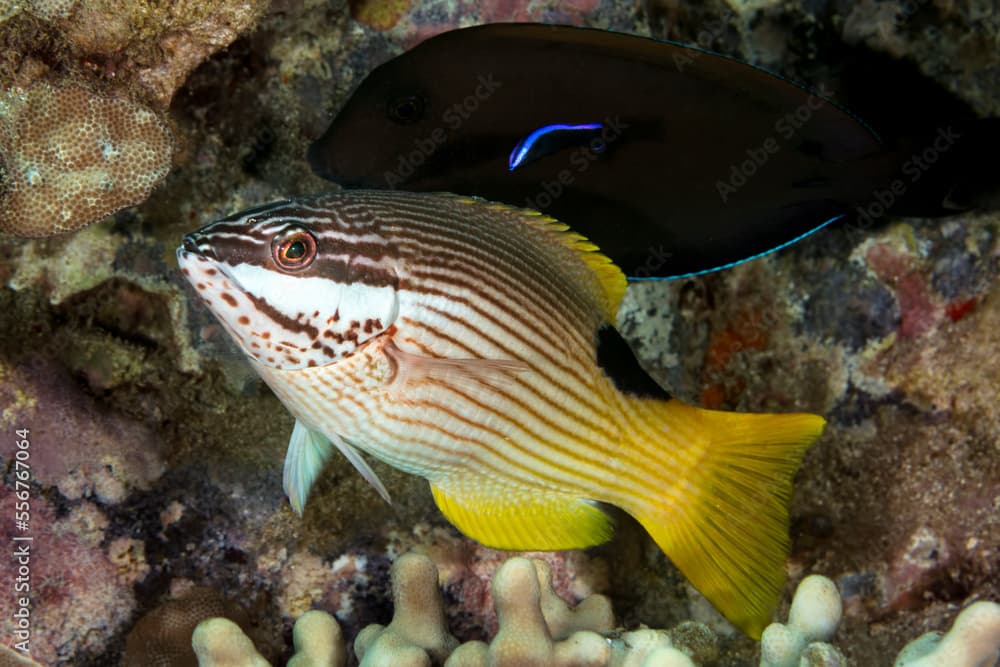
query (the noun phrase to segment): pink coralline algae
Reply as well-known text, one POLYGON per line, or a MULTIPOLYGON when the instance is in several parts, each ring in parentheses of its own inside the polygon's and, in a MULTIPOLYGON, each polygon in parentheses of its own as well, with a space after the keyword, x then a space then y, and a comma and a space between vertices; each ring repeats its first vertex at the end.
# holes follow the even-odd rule
MULTIPOLYGON (((42 664, 51 664, 87 653, 99 654, 130 619, 135 607, 132 585, 141 577, 142 568, 120 567, 101 546, 100 514, 92 507, 72 513, 67 517, 56 520, 53 506, 33 491, 29 499, 29 522, 23 527, 6 521, 2 537, 19 558, 0 558, 0 588, 11 593, 0 597, 0 631, 6 644, 16 644, 21 628, 18 612, 22 607, 14 591, 21 591, 29 600, 30 633, 27 637, 32 657, 42 664), (14 539, 30 537, 30 541, 14 539)), ((0 489, 0 506, 7 516, 14 516, 15 490, 3 485, 0 489)))
MULTIPOLYGON (((131 488, 145 488, 161 475, 164 469, 158 438, 146 427, 101 410, 64 372, 48 363, 22 367, 9 367, 0 363, 0 422, 7 428, 30 428, 31 480, 45 487, 55 486, 69 500, 92 497, 106 503, 120 502, 131 488)), ((14 457, 15 440, 7 438, 0 441, 0 453, 7 461, 14 457)))
POLYGON ((942 306, 933 298, 926 276, 914 267, 915 263, 910 256, 897 250, 886 244, 876 244, 869 249, 865 258, 880 280, 894 288, 899 305, 901 318, 898 334, 903 338, 912 338, 924 335, 931 331, 942 315, 942 306))

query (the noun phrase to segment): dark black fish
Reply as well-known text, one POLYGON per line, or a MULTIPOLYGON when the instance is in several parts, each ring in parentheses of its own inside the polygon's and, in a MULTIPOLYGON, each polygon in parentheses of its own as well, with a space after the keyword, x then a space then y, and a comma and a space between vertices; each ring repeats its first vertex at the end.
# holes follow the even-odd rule
POLYGON ((631 277, 675 277, 722 268, 788 245, 872 200, 874 190, 890 183, 902 163, 865 124, 818 93, 739 61, 685 46, 599 30, 532 24, 494 24, 447 32, 373 70, 321 138, 310 147, 309 158, 316 173, 345 185, 423 191, 449 191, 539 209, 567 223, 599 245, 631 277))

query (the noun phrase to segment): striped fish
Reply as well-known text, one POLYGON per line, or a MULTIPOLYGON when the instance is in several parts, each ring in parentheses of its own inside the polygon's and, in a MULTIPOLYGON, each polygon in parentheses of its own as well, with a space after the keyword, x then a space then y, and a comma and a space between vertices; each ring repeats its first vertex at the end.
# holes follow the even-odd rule
POLYGON ((643 371, 613 323, 627 284, 622 272, 593 245, 558 222, 535 212, 453 195, 376 191, 349 191, 277 203, 221 219, 186 237, 177 255, 181 270, 296 421, 285 462, 284 487, 294 510, 300 513, 316 477, 335 450, 346 456, 387 501, 390 496, 361 453, 427 479, 440 511, 465 534, 490 547, 517 550, 556 550, 592 546, 609 540, 613 525, 601 504, 614 505, 632 514, 694 585, 741 630, 758 638, 780 598, 788 549, 787 522, 792 479, 805 449, 822 432, 824 421, 815 415, 752 415, 707 411, 676 401, 643 371))

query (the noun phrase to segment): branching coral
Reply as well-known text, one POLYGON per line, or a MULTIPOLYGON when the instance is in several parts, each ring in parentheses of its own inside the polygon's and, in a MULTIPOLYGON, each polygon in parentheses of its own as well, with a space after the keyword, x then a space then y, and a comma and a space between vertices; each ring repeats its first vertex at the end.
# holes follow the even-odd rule
MULTIPOLYGON (((645 629, 624 633, 613 633, 614 622, 608 598, 594 594, 572 610, 552 589, 550 569, 544 561, 512 557, 498 571, 493 582, 493 593, 499 619, 499 631, 491 643, 473 641, 460 645, 447 629, 436 566, 426 556, 410 553, 399 558, 392 567, 392 582, 395 611, 389 626, 373 625, 363 629, 354 642, 361 667, 420 667, 443 663, 447 667, 528 667, 532 665, 578 667, 691 667, 696 664, 689 656, 711 661, 718 655, 713 634, 703 626, 690 622, 668 632, 645 629)), ((345 659, 339 625, 325 612, 314 610, 302 615, 294 626, 295 655, 288 667, 338 667, 345 659)), ((224 667, 231 664, 264 665, 249 639, 226 619, 211 619, 199 625, 193 640, 201 667, 224 667)))
POLYGON ((54 86, 38 80, 26 90, 10 90, 0 100, 0 230, 28 237, 44 236, 74 230, 97 221, 123 208, 143 201, 168 172, 171 164, 172 138, 164 122, 144 105, 124 97, 104 95, 79 85, 54 86))
MULTIPOLYGON (((848 663, 843 654, 828 642, 834 635, 841 619, 842 603, 836 585, 826 577, 812 574, 801 582, 794 597, 787 625, 774 623, 765 630, 761 642, 761 667, 845 667, 848 663)), ((969 606, 958 615, 951 630, 943 636, 936 632, 927 633, 907 645, 895 660, 894 667, 993 667, 1000 659, 1000 603, 980 601, 969 606)))
MULTIPOLYGON (((389 626, 373 625, 363 629, 354 642, 360 667, 427 667, 437 663, 449 667, 692 667, 715 664, 719 658, 718 640, 709 627, 690 621, 668 631, 643 628, 626 632, 613 630, 614 622, 608 598, 592 595, 572 610, 552 589, 547 563, 514 556, 504 563, 493 579, 493 593, 500 629, 490 643, 472 641, 461 644, 448 632, 435 564, 427 556, 411 553, 398 558, 391 569, 395 613, 389 626)), ((835 584, 824 576, 811 575, 798 586, 786 624, 774 623, 766 629, 762 641, 761 667, 845 667, 848 662, 841 652, 827 641, 833 638, 841 618, 841 599, 835 584)), ((960 614, 949 634, 930 633, 909 644, 896 660, 896 667, 993 667, 1000 651, 1000 604, 978 601, 960 614)), ((297 619, 293 633, 296 652, 287 667, 342 667, 347 658, 339 625, 328 613, 314 609, 297 619)), ((201 667, 226 667, 230 665, 267 666, 250 641, 233 622, 218 618, 202 622, 195 632, 193 642, 201 667)))
POLYGON ((438 582, 437 569, 429 558, 414 554, 408 554, 397 559, 392 568, 392 584, 395 612, 392 622, 386 627, 375 625, 364 628, 355 641, 355 650, 362 664, 371 666, 400 664, 413 660, 413 665, 432 658, 441 663, 457 646, 459 642, 448 632, 438 582))
POLYGON ((906 646, 895 661, 894 667, 991 667, 1000 661, 1000 604, 987 601, 979 601, 964 609, 955 620, 951 629, 942 637, 940 633, 934 632, 923 635, 906 646))
POLYGON ((797 667, 802 659, 822 660, 819 662, 804 662, 803 665, 846 665, 846 661, 836 648, 824 643, 832 639, 842 617, 842 602, 836 586, 830 579, 819 575, 812 575, 805 578, 799 585, 794 596, 787 624, 774 623, 766 628, 761 639, 761 667, 797 667), (805 655, 807 650, 812 659, 805 655))
POLYGON ((41 667, 38 663, 10 648, 4 645, 0 645, 0 667, 41 667))
MULTIPOLYGON (((198 667, 269 667, 269 663, 257 651, 252 642, 243 632, 237 624, 225 618, 218 617, 205 620, 196 627, 191 642, 198 659, 198 667)), ((293 631, 293 638, 296 652, 286 667, 343 667, 346 660, 346 653, 339 626, 332 616, 322 611, 314 610, 304 614, 296 621, 293 631)))

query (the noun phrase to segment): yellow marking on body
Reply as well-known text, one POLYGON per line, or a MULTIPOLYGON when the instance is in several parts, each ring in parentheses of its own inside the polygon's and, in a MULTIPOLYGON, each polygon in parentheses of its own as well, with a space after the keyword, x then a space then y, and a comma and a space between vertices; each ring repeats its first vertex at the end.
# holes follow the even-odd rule
POLYGON ((609 517, 599 508, 587 501, 569 494, 539 489, 499 487, 489 478, 477 478, 470 475, 463 478, 460 484, 444 482, 431 484, 432 495, 444 515, 466 535, 491 548, 514 550, 557 550, 589 547, 609 541, 613 532, 613 525, 609 517))

